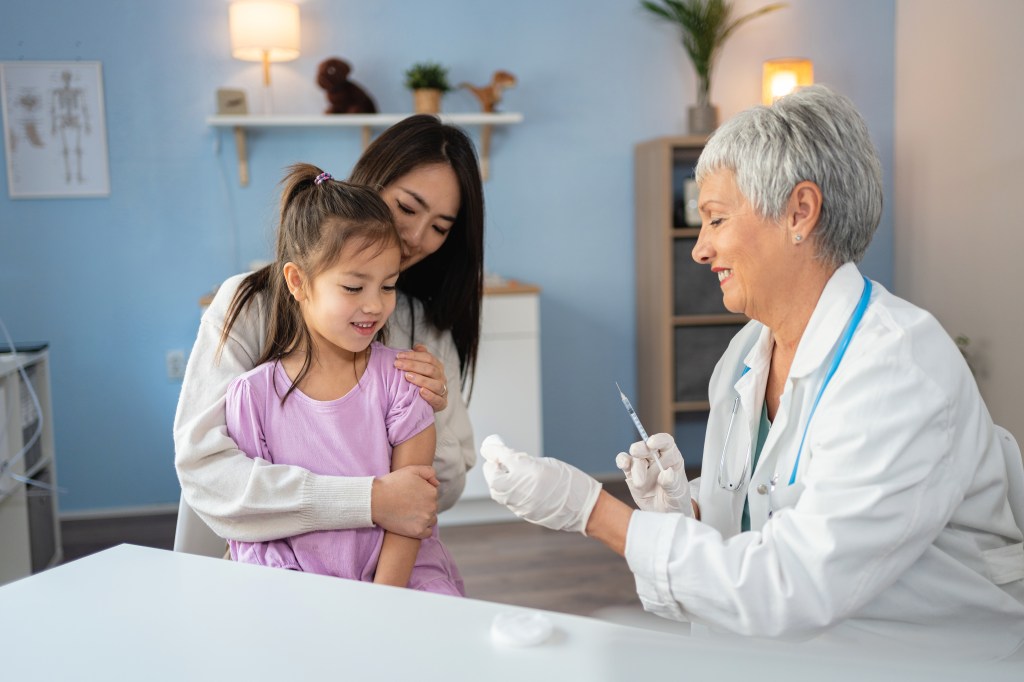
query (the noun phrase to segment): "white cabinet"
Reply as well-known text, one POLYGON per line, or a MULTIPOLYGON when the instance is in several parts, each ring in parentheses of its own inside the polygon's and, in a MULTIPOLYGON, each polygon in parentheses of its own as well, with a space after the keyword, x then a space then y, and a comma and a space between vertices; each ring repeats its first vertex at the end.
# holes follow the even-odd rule
POLYGON ((53 442, 48 353, 44 351, 0 355, 0 586, 57 564, 62 556, 56 494, 40 487, 29 485, 18 479, 29 478, 52 487, 56 487, 56 472, 53 442), (34 392, 36 401, 26 385, 26 377, 34 392), (31 441, 38 431, 38 438, 31 441))
POLYGON ((475 523, 515 519, 511 512, 491 500, 483 475, 479 447, 483 439, 490 434, 499 434, 512 447, 536 456, 542 456, 540 358, 539 290, 535 287, 510 282, 507 286, 487 288, 483 301, 481 340, 469 409, 478 461, 468 474, 464 493, 455 507, 441 515, 440 524, 475 523))

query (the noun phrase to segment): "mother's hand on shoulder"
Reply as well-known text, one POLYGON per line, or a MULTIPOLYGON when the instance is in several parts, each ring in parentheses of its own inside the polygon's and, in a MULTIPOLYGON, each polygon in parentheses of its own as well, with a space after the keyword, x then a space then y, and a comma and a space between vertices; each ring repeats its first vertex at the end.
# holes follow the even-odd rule
POLYGON ((371 517, 374 524, 394 533, 408 537, 424 539, 430 536, 433 527, 437 522, 437 490, 438 482, 433 468, 429 466, 408 466, 374 479, 371 491, 371 517))
POLYGON ((442 411, 447 405, 448 386, 443 363, 431 354, 423 344, 415 344, 413 351, 404 351, 398 354, 395 367, 404 371, 407 380, 418 387, 421 397, 437 412, 442 411))

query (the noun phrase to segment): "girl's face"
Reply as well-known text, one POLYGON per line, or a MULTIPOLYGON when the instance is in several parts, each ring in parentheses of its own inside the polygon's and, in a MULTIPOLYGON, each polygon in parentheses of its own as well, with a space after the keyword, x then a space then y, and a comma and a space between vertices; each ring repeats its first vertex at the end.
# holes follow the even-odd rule
POLYGON ((339 350, 355 354, 366 349, 392 313, 396 304, 396 282, 398 277, 401 254, 398 246, 389 246, 379 251, 376 245, 361 249, 362 244, 356 242, 345 247, 337 261, 309 282, 292 262, 285 265, 285 276, 290 290, 299 302, 303 317, 317 348, 324 352, 339 350))
POLYGON ((402 242, 400 268, 404 270, 437 251, 443 244, 454 225, 461 203, 458 181, 454 171, 448 164, 439 163, 419 167, 398 178, 382 190, 381 195, 391 210, 402 242))

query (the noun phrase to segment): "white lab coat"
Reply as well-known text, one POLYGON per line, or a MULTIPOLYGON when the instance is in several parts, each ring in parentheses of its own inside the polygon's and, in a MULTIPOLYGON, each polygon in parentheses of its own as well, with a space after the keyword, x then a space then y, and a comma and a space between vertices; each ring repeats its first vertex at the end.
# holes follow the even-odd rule
POLYGON ((810 409, 865 283, 856 267, 849 263, 836 271, 826 286, 798 347, 775 419, 750 483, 734 493, 718 485, 719 464, 735 396, 740 399, 726 453, 727 481, 738 481, 760 419, 772 348, 771 332, 758 322, 751 322, 735 337, 714 371, 710 385, 710 411, 701 478, 694 485, 702 521, 673 514, 635 512, 628 530, 626 556, 646 610, 738 634, 862 644, 890 642, 984 658, 1008 656, 1024 643, 1024 546, 1007 498, 1007 468, 987 409, 959 350, 933 317, 874 283, 870 304, 810 423, 795 485, 787 485, 810 409), (751 532, 739 533, 744 496, 750 503, 751 532), (780 476, 771 502, 778 511, 769 520, 767 487, 776 471, 780 476))

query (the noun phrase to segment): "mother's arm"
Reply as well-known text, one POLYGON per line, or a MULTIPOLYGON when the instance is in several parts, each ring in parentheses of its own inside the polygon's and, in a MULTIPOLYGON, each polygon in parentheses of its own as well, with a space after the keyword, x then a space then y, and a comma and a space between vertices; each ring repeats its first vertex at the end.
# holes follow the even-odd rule
MULTIPOLYGON (((414 369, 421 373, 407 377, 410 382, 426 390, 420 393, 434 409, 437 442, 433 465, 439 484, 437 501, 439 512, 449 509, 457 502, 465 487, 466 473, 476 462, 473 434, 466 404, 461 393, 461 377, 457 350, 450 332, 441 332, 425 323, 421 306, 416 302, 416 334, 417 348, 422 347, 434 358, 433 362, 422 362, 425 353, 399 353, 399 362, 410 362, 409 370, 414 369), (449 389, 445 397, 448 404, 438 411, 441 400, 435 391, 442 379, 449 389)), ((409 333, 410 317, 408 298, 400 297, 400 302, 391 322, 392 337, 388 343, 394 347, 408 348, 412 340, 409 333)))
POLYGON ((244 275, 226 281, 205 313, 187 367, 174 422, 175 465, 185 500, 220 537, 249 542, 265 541, 312 531, 369 527, 375 523, 396 533, 423 538, 430 532, 416 520, 431 515, 436 507, 436 481, 429 466, 393 472, 382 478, 321 476, 302 468, 249 459, 226 433, 225 393, 231 380, 254 367, 265 332, 264 314, 260 300, 253 303, 239 317, 218 359, 217 353, 222 325, 231 300, 244 275))

